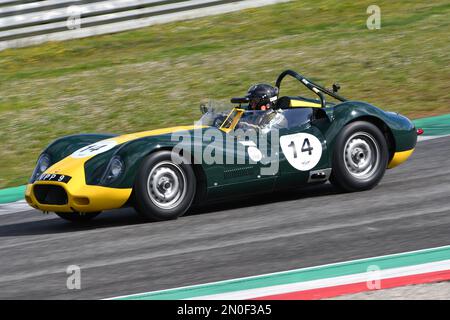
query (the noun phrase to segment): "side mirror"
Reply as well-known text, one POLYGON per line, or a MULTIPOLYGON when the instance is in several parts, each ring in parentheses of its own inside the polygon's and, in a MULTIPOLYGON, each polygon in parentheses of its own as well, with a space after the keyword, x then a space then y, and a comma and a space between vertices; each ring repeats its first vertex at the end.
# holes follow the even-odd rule
POLYGON ((206 114, 208 112, 208 108, 205 104, 201 104, 200 106, 200 110, 202 114, 206 114))
POLYGON ((341 88, 339 84, 338 83, 334 83, 332 86, 333 93, 338 93, 338 92, 340 89, 341 88))

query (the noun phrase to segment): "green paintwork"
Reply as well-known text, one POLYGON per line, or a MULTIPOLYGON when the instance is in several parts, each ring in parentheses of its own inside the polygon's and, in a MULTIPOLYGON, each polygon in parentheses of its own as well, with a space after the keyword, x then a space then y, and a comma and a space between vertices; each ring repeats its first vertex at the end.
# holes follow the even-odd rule
POLYGON ((335 138, 343 127, 350 122, 358 120, 367 120, 375 123, 376 124, 384 124, 388 129, 393 139, 394 144, 393 151, 398 152, 409 150, 415 147, 417 140, 417 136, 414 124, 407 118, 399 114, 384 111, 368 103, 357 101, 347 101, 331 108, 327 108, 327 113, 333 120, 331 125, 326 131, 326 137, 330 148, 333 149, 334 140, 335 138))
MULTIPOLYGON (((84 147, 96 142, 116 136, 112 134, 77 134, 63 137, 56 140, 51 143, 41 152, 49 155, 52 164, 54 164, 65 158, 77 150, 84 147)), ((34 181, 30 181, 31 184, 34 181)))
MULTIPOLYGON (((350 101, 327 89, 318 85, 292 70, 286 70, 279 75, 276 81, 276 87, 280 90, 282 80, 287 76, 293 77, 317 95, 316 99, 301 97, 280 97, 277 104, 284 116, 284 120, 279 123, 281 129, 271 129, 270 134, 258 135, 253 130, 254 136, 241 130, 208 130, 209 128, 197 128, 190 131, 149 135, 122 143, 108 151, 94 156, 84 163, 86 184, 91 185, 99 185, 112 188, 133 188, 142 161, 151 153, 161 149, 170 150, 184 142, 184 157, 193 162, 198 182, 197 189, 202 196, 211 199, 253 193, 269 192, 276 189, 297 187, 309 183, 311 171, 321 170, 321 174, 326 176, 325 169, 333 168, 332 157, 336 139, 344 126, 353 121, 368 121, 374 124, 384 133, 389 146, 390 158, 397 152, 414 149, 417 140, 417 136, 414 124, 407 118, 395 113, 387 112, 365 102, 350 101), (107 174, 110 161, 118 156, 123 164, 121 176, 112 181, 107 182, 101 178, 107 174), (307 170, 308 162, 298 154, 303 152, 308 152, 313 162, 318 161, 313 169, 307 170), (341 102, 336 104, 325 101, 325 94, 341 102), (296 136, 290 136, 298 133, 309 134, 316 138, 305 135, 301 143, 296 136), (320 159, 315 159, 312 150, 321 150, 320 159), (282 147, 280 143, 271 139, 280 139, 285 136, 283 140, 286 144, 282 147), (208 157, 203 156, 214 154, 212 163, 207 163, 208 157), (255 162, 250 159, 250 151, 254 159, 261 158, 255 162), (309 140, 313 140, 314 148, 312 148, 309 140), (267 168, 274 168, 269 174, 267 168), (292 107, 294 100, 297 107, 292 107), (299 143, 303 144, 300 149, 299 143)), ((100 140, 112 137, 112 135, 76 135, 58 139, 45 150, 54 164, 78 149, 100 140)), ((247 116, 243 122, 251 126, 258 114, 235 109, 230 114, 227 120, 231 120, 226 128, 247 116)), ((215 123, 217 114, 212 112, 206 116, 214 121, 206 123, 215 123)))
MULTIPOLYGON (((251 193, 269 192, 275 189, 294 187, 307 184, 309 176, 309 171, 299 171, 292 167, 283 154, 282 150, 275 150, 279 155, 279 169, 276 175, 260 175, 261 169, 271 164, 251 163, 245 148, 238 148, 238 142, 240 138, 235 136, 233 131, 226 133, 218 130, 225 142, 228 137, 232 143, 223 145, 224 158, 213 164, 196 164, 196 173, 200 172, 205 178, 199 188, 204 189, 202 193, 209 199, 226 197, 251 193), (233 164, 226 164, 226 155, 232 152, 236 155, 233 164), (238 159, 243 160, 245 164, 237 164, 238 159)), ((323 146, 322 158, 313 170, 332 168, 331 157, 335 139, 344 126, 350 122, 358 120, 365 120, 373 122, 379 126, 385 126, 388 135, 392 137, 393 144, 391 153, 415 148, 417 137, 413 123, 403 116, 393 113, 386 112, 367 103, 354 101, 348 101, 335 105, 331 105, 325 109, 309 108, 293 108, 294 112, 310 112, 312 120, 292 128, 280 130, 279 136, 301 132, 309 133, 317 137, 323 146)), ((114 156, 120 156, 124 164, 124 173, 116 180, 105 186, 115 188, 132 188, 142 160, 152 152, 163 149, 172 149, 180 140, 173 141, 171 133, 140 138, 121 144, 106 152, 93 157, 85 163, 86 184, 99 185, 110 160, 114 156)), ((53 162, 58 161, 80 148, 95 142, 112 137, 114 135, 76 135, 60 139, 51 144, 45 151, 50 155, 53 162)), ((209 128, 204 128, 184 132, 193 138, 189 141, 192 160, 200 160, 211 141, 202 141, 203 133, 209 128)))

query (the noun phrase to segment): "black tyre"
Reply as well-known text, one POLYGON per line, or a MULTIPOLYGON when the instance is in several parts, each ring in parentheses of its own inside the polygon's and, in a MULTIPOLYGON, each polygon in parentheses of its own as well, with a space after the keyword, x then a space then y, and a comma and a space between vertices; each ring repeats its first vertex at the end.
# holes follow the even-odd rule
POLYGON ((76 223, 85 223, 91 220, 97 216, 101 212, 87 213, 81 213, 75 212, 67 213, 59 212, 55 212, 59 217, 65 220, 76 223))
POLYGON ((385 173, 389 158, 389 154, 386 139, 381 131, 374 125, 368 122, 362 121, 357 121, 346 125, 336 138, 332 159, 333 162, 330 182, 337 187, 347 192, 360 191, 371 189, 379 183, 385 173))
POLYGON ((159 221, 175 219, 181 216, 190 208, 196 192, 196 179, 195 174, 191 165, 183 163, 178 155, 174 155, 174 159, 172 159, 172 152, 168 151, 160 151, 149 155, 143 162, 138 172, 134 187, 134 204, 135 208, 144 218, 154 221, 159 221))

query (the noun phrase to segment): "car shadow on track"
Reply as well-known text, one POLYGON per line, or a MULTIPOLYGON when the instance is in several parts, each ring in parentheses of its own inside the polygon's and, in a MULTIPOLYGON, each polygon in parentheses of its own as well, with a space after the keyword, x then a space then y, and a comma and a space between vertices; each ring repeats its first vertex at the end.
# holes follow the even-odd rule
MULTIPOLYGON (((133 208, 125 208, 102 213, 94 219, 85 224, 78 225, 64 220, 54 215, 54 218, 50 218, 52 214, 44 219, 21 222, 19 221, 24 219, 24 214, 33 214, 33 218, 38 217, 40 213, 31 211, 26 213, 17 213, 20 217, 16 223, 9 223, 5 225, 0 225, 0 237, 8 237, 51 234, 66 233, 127 226, 149 223, 141 218, 133 208)), ((263 195, 253 195, 233 198, 233 202, 224 200, 208 203, 190 210, 185 216, 179 219, 189 219, 189 216, 194 216, 212 213, 219 211, 230 210, 249 207, 253 207, 273 203, 297 200, 314 197, 331 195, 341 193, 329 184, 324 184, 297 189, 268 193, 263 195)))
POLYGON ((76 224, 62 219, 52 213, 45 215, 36 210, 23 213, 16 213, 21 215, 21 219, 24 220, 24 215, 31 215, 34 220, 14 223, 9 223, 5 225, 0 225, 0 237, 6 237, 53 234, 86 231, 98 229, 140 224, 145 222, 140 217, 131 207, 105 212, 87 223, 83 224, 76 224))
POLYGON ((249 207, 253 207, 267 204, 287 201, 300 200, 306 198, 310 198, 338 194, 342 192, 337 189, 328 183, 324 184, 314 185, 301 188, 282 190, 283 191, 270 192, 263 194, 252 195, 233 198, 233 201, 221 200, 205 204, 200 207, 192 209, 188 214, 191 215, 203 214, 218 211, 230 210, 249 207))

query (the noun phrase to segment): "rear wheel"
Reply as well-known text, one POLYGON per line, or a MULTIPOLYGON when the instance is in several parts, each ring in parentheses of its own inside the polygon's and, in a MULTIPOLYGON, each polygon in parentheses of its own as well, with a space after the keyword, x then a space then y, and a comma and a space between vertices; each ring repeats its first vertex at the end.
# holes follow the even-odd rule
POLYGON ((345 191, 359 191, 371 189, 377 185, 384 175, 387 166, 389 155, 386 139, 381 131, 374 125, 368 122, 360 121, 356 121, 345 126, 336 139, 333 154, 332 174, 330 178, 330 183, 345 191))
POLYGON ((72 213, 55 212, 59 217, 65 220, 76 223, 84 223, 89 221, 96 217, 101 212, 88 213, 70 212, 72 213))
POLYGON ((184 214, 190 207, 194 198, 196 190, 196 178, 192 166, 181 162, 182 158, 175 154, 172 160, 172 152, 168 151, 160 151, 149 155, 143 162, 137 176, 134 188, 134 204, 137 211, 145 218, 154 221, 159 221, 175 219, 184 214))

